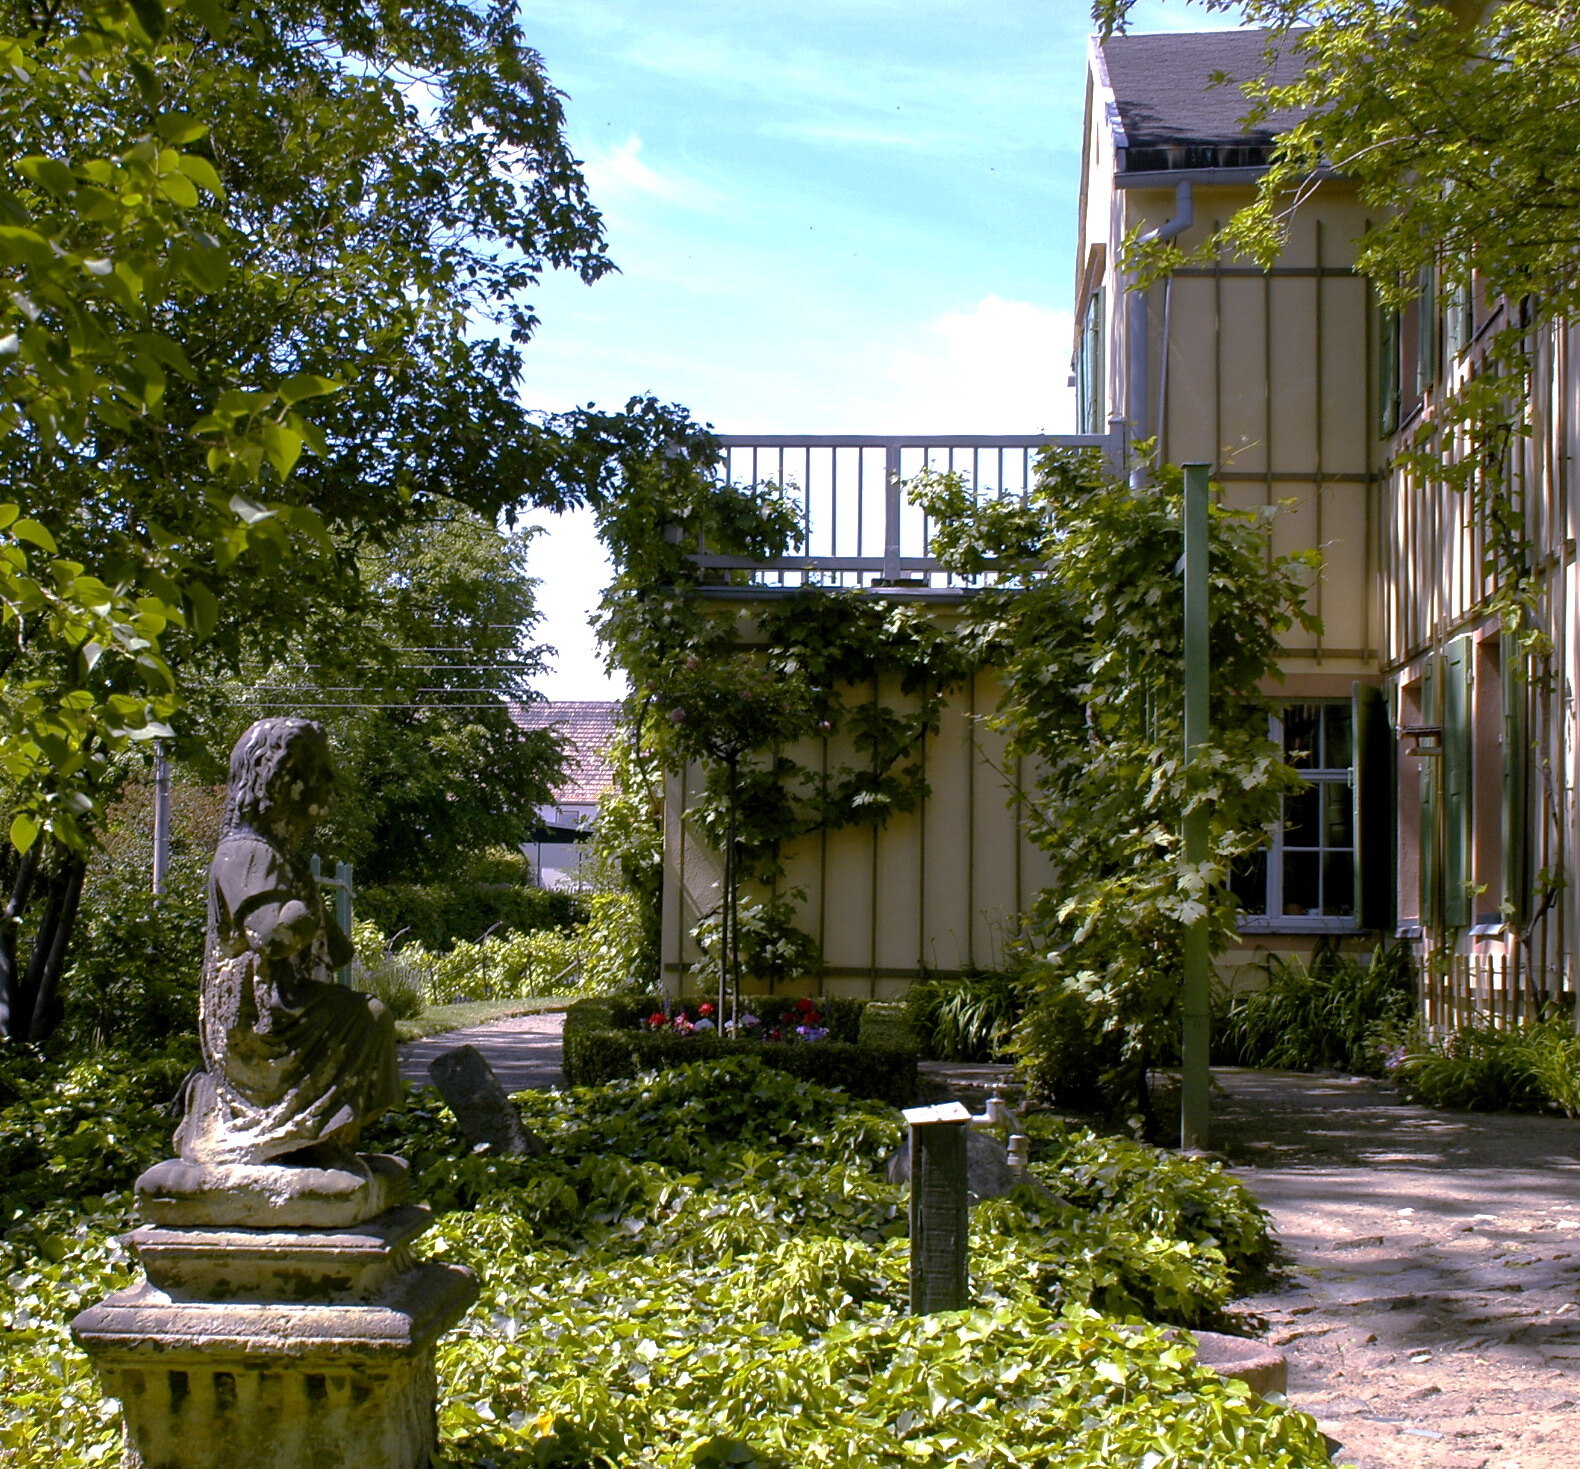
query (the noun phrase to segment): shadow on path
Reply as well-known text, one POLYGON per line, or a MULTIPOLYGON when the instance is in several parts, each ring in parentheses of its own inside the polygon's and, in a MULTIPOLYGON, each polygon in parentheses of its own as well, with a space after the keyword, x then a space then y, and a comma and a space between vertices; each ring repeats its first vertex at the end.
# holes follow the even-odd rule
POLYGON ((1270 1324, 1270 1339, 1290 1353, 1290 1401, 1312 1413, 1347 1448, 1338 1461, 1372 1469, 1566 1469, 1580 1462, 1574 1442, 1580 1358, 1580 1123, 1547 1117, 1456 1113, 1415 1106, 1381 1083, 1355 1078, 1225 1069, 1215 1072, 1213 1144, 1273 1216, 1290 1268, 1283 1282, 1240 1304, 1270 1324))

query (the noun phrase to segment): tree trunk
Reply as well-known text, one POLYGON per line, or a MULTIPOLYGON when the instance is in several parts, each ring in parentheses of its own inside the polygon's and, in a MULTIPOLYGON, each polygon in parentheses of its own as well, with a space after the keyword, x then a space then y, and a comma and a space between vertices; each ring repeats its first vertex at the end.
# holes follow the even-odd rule
POLYGON ((64 855, 60 886, 60 899, 35 994, 29 1038, 37 1043, 47 1039, 59 1026, 65 1014, 60 983, 78 915, 86 871, 86 861, 74 854, 64 855))
POLYGON ((20 857, 8 902, 0 913, 0 1036, 12 1039, 26 1039, 31 1029, 31 999, 25 996, 18 971, 17 938, 21 915, 27 905, 37 867, 36 846, 20 857))

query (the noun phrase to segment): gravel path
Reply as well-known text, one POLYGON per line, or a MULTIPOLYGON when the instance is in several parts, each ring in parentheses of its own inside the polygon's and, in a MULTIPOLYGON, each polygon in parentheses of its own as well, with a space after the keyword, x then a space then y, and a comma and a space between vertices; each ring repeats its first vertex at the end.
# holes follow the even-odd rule
POLYGON ((1444 1112, 1408 1105, 1383 1084, 1352 1078, 1221 1070, 1213 1143, 1273 1215, 1290 1269, 1274 1287, 1239 1303, 1290 1356, 1289 1398, 1345 1446, 1336 1461, 1366 1469, 1570 1469, 1580 1466, 1580 1123, 1550 1118, 1444 1112))
POLYGON ((437 1055, 470 1044, 484 1054, 507 1092, 561 1087, 565 1084, 561 1066, 561 1039, 564 1016, 562 1012, 511 1017, 479 1026, 447 1032, 399 1047, 400 1074, 407 1080, 419 1085, 429 1084, 428 1065, 437 1055))

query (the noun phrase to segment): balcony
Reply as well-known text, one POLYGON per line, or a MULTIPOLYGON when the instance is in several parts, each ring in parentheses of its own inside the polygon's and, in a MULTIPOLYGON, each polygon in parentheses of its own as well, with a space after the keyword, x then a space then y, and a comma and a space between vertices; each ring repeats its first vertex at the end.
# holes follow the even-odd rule
POLYGON ((701 568, 751 572, 750 587, 788 589, 810 585, 847 588, 866 586, 959 591, 966 587, 932 557, 930 518, 906 500, 904 485, 925 469, 960 475, 975 499, 1026 494, 1033 484, 1038 453, 1048 446, 1101 449, 1117 469, 1123 441, 1116 435, 945 435, 923 436, 839 435, 722 435, 721 480, 731 484, 775 483, 802 507, 804 540, 783 557, 765 560, 715 554, 700 546, 692 557, 701 568))

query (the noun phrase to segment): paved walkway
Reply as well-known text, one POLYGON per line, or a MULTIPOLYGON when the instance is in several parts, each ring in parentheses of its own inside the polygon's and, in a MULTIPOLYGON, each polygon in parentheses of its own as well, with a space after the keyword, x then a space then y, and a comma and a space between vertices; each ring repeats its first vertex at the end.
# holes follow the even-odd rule
POLYGON ((1346 1447, 1336 1461, 1366 1469, 1574 1469, 1580 1459, 1580 1123, 1545 1117, 1445 1112, 1408 1105, 1390 1088, 1362 1079, 1223 1070, 1215 1106, 1214 1143, 1272 1214, 1290 1267, 1281 1282, 1240 1304, 1290 1356, 1289 1397, 1346 1447))
POLYGON ((439 1054, 470 1044, 485 1055, 507 1092, 562 1087, 565 1081, 561 1069, 561 1037, 565 1015, 561 1012, 512 1017, 467 1029, 451 1031, 401 1046, 398 1053, 402 1077, 418 1085, 430 1083, 427 1066, 439 1054))

